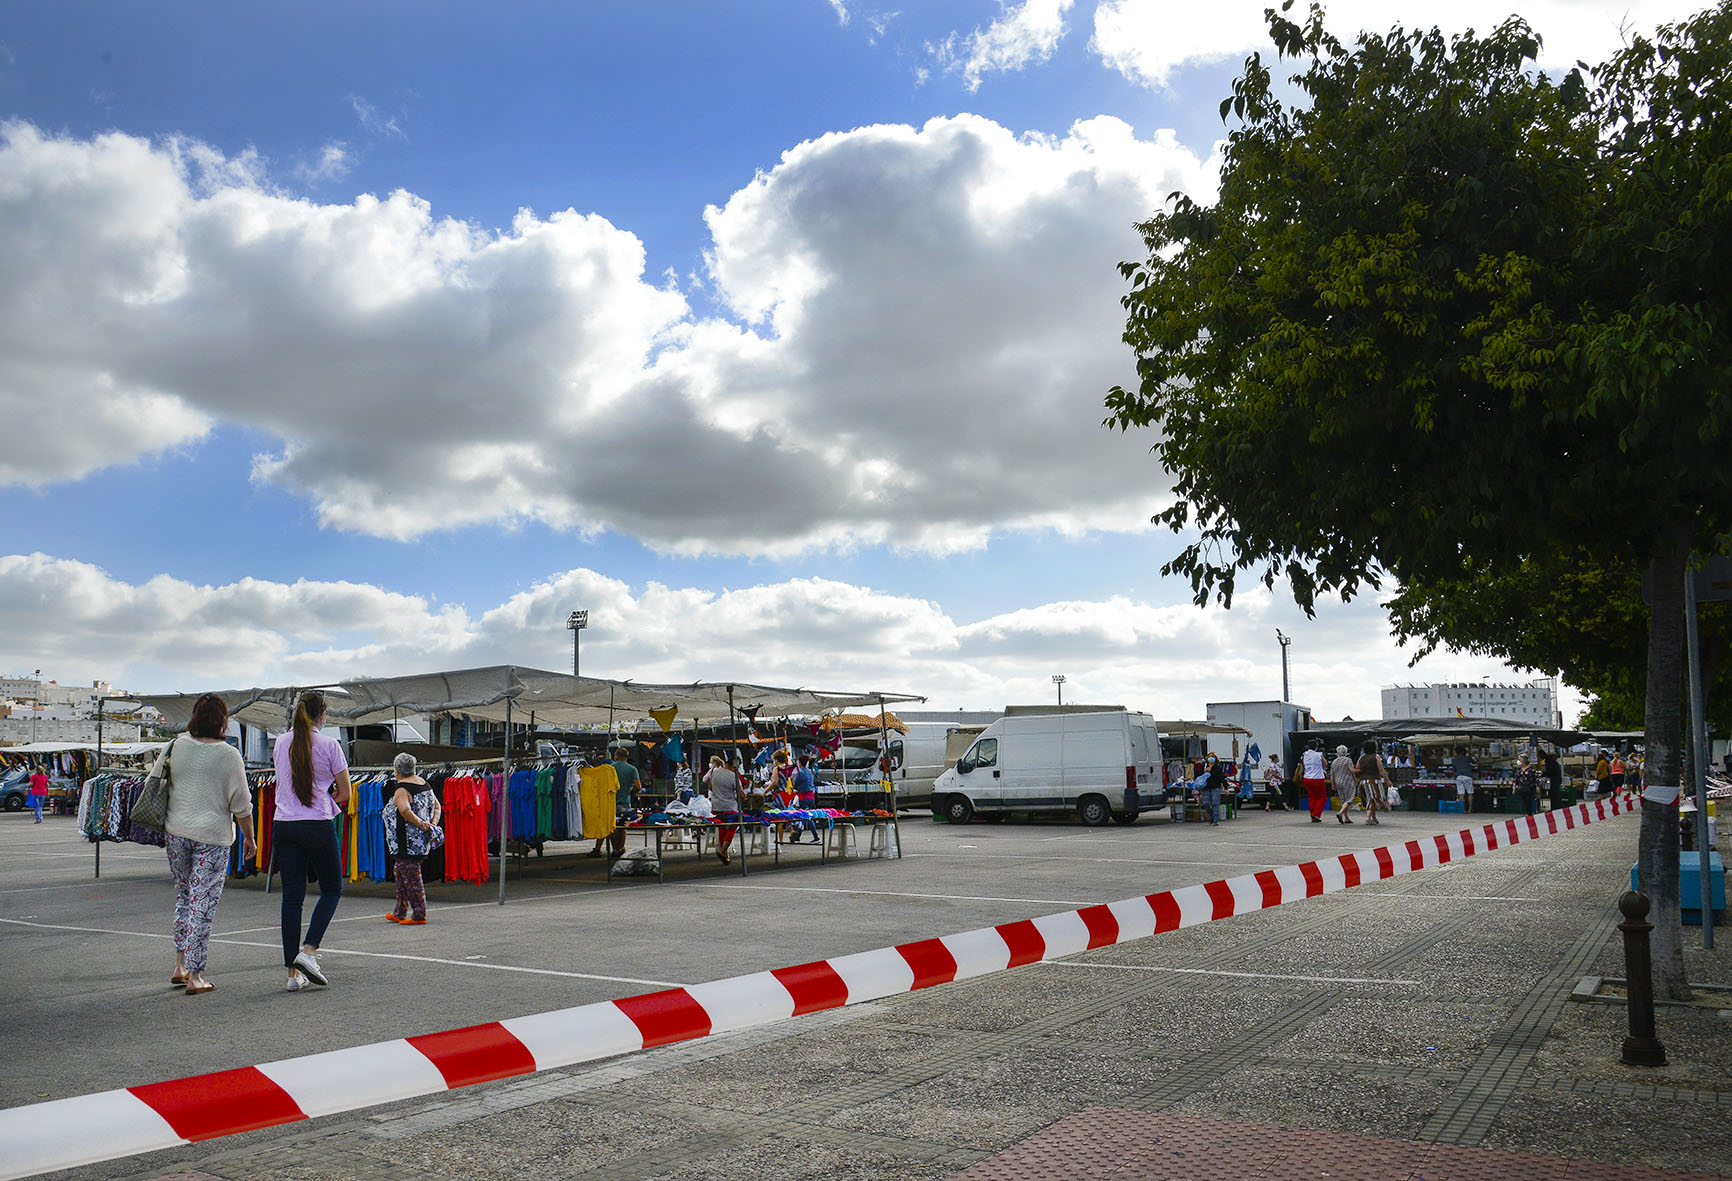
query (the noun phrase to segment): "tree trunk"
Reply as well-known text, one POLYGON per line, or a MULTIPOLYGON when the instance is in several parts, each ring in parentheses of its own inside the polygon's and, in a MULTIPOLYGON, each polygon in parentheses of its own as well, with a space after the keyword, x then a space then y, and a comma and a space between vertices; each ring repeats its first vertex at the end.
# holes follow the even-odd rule
POLYGON ((1651 565, 1652 581, 1645 715, 1646 782, 1641 808, 1638 881, 1651 906, 1653 972, 1655 997, 1674 1000, 1691 999, 1682 957, 1679 864, 1680 745, 1683 734, 1681 699, 1685 675, 1684 581, 1691 543, 1688 523, 1673 523, 1663 527, 1655 539, 1651 565))

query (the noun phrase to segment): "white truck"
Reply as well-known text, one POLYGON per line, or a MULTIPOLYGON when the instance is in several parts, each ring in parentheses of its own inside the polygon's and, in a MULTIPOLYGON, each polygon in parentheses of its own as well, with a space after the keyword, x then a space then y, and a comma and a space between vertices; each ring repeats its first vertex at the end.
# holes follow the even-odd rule
MULTIPOLYGON (((1241 727, 1250 733, 1237 752, 1242 757, 1253 744, 1258 748, 1260 758, 1251 775, 1255 792, 1263 792, 1269 755, 1279 755, 1285 777, 1291 778, 1291 763, 1305 747, 1302 740, 1288 750, 1290 736, 1309 730, 1311 726, 1311 713, 1308 707, 1280 701, 1205 703, 1208 722, 1241 727)), ((1227 758, 1227 751, 1220 751, 1221 757, 1227 758)))
POLYGON ((953 823, 966 823, 978 814, 1018 812, 1075 812, 1086 825, 1099 826, 1111 820, 1131 825, 1142 811, 1159 808, 1167 803, 1157 723, 1147 714, 1115 709, 1096 712, 1011 713, 985 727, 954 766, 937 776, 932 788, 934 810, 953 823))

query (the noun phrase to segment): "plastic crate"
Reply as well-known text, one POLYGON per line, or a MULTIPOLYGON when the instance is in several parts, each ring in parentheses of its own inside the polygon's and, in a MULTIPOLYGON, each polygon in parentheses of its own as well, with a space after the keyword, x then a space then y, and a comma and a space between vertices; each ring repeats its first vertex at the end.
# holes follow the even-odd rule
POLYGON ((1465 814, 1465 803, 1462 799, 1455 800, 1439 800, 1438 805, 1438 813, 1465 814))

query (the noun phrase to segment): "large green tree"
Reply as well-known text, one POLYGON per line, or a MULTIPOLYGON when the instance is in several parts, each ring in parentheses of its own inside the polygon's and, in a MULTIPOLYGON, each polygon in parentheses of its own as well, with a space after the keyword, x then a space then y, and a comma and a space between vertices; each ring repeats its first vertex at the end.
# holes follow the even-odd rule
MULTIPOLYGON (((1294 62, 1298 101, 1288 102, 1259 55, 1251 58, 1221 110, 1232 122, 1215 203, 1178 197, 1141 227, 1148 257, 1126 265, 1127 341, 1138 354, 1139 386, 1108 395, 1109 424, 1160 430, 1153 449, 1174 480, 1175 503, 1156 518, 1191 538, 1166 571, 1190 576, 1198 601, 1229 605, 1238 578, 1283 579, 1306 608, 1322 593, 1351 597, 1387 577, 1424 584, 1511 573, 1531 558, 1592 539, 1641 555, 1654 569, 1645 699, 1652 800, 1678 785, 1683 574, 1690 552, 1725 533, 1732 502, 1728 311, 1728 53, 1732 51, 1732 0, 1641 41, 1600 68, 1552 79, 1537 69, 1538 37, 1516 17, 1485 36, 1396 29, 1341 42, 1315 6, 1302 22, 1271 11, 1268 24, 1278 58, 1294 62)), ((1655 801, 1642 808, 1642 883, 1655 904, 1657 984, 1663 995, 1685 996, 1678 908, 1676 809, 1655 801)))

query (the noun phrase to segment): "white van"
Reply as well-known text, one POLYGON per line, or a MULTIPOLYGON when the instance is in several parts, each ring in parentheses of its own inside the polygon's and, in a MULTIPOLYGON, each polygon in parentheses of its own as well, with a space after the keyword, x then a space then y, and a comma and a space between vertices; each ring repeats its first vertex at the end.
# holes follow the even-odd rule
POLYGON ((1167 801, 1156 722, 1147 714, 1116 710, 1089 713, 1013 714, 990 723, 952 768, 939 775, 933 785, 933 809, 953 823, 965 823, 978 813, 1073 811, 1088 825, 1105 825, 1109 819, 1133 824, 1140 812, 1162 807, 1167 801))

